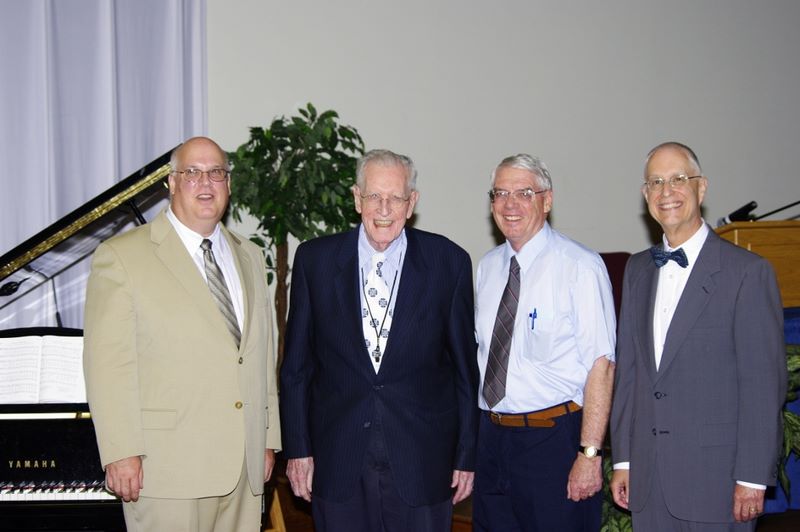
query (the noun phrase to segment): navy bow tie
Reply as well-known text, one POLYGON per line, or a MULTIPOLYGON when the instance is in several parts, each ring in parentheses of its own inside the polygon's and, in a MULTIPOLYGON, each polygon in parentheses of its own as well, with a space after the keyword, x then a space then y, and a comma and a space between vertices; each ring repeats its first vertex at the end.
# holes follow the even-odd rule
POLYGON ((683 268, 688 267, 688 260, 684 251, 682 248, 669 252, 658 246, 654 246, 649 249, 655 265, 659 268, 663 266, 670 260, 674 260, 677 264, 683 268))

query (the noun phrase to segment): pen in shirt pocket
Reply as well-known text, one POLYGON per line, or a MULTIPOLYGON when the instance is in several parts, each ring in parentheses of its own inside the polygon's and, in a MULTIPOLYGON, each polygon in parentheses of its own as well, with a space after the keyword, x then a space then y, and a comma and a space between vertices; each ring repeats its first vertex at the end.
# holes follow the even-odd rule
POLYGON ((535 307, 531 313, 529 313, 531 330, 533 331, 535 328, 535 321, 537 317, 537 310, 535 307))

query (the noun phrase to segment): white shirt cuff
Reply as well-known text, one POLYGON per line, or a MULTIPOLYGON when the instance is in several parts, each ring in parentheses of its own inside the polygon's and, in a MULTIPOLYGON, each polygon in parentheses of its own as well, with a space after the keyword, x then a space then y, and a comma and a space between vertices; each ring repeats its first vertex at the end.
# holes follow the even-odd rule
POLYGON ((766 489, 766 485, 759 484, 742 481, 736 481, 737 484, 745 487, 757 489, 764 490, 766 489))
POLYGON ((616 470, 629 470, 630 468, 630 462, 621 462, 617 463, 613 463, 613 469, 616 470))

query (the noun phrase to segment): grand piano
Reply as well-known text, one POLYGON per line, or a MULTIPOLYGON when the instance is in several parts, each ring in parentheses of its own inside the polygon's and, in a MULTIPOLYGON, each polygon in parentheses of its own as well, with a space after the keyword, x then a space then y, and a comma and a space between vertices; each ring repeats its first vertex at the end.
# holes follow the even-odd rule
MULTIPOLYGON (((44 530, 117 532, 125 530, 120 501, 106 491, 90 413, 83 389, 72 395, 50 395, 33 402, 29 393, 15 394, 7 377, 0 385, 0 473, 0 531, 44 530)), ((153 218, 167 203, 168 152, 0 257, 0 342, 52 337, 57 339, 82 338, 84 292, 89 272, 91 255, 100 242, 153 218)), ((0 380, 19 363, 13 351, 0 349, 0 380)))

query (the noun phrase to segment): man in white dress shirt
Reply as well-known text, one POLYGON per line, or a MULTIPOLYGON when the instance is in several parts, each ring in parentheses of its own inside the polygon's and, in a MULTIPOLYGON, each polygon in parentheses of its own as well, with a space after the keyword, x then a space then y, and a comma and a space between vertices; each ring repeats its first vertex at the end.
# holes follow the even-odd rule
POLYGON ((601 451, 609 414, 614 368, 615 325, 614 303, 607 271, 599 255, 552 229, 546 220, 552 206, 553 194, 550 173, 540 159, 523 154, 506 157, 493 172, 490 195, 492 216, 507 241, 486 254, 478 266, 476 297, 476 328, 479 345, 478 360, 481 376, 479 444, 475 480, 473 525, 476 531, 592 531, 600 528, 602 472, 601 451))

